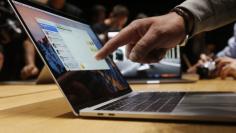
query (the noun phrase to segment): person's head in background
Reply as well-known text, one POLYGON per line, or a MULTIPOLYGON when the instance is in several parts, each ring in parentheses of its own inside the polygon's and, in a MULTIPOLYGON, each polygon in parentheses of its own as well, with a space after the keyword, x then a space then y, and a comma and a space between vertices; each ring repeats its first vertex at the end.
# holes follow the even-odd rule
POLYGON ((128 19, 129 13, 128 9, 125 6, 121 5, 118 5, 114 6, 111 13, 110 14, 109 18, 105 20, 105 24, 111 27, 109 28, 112 30, 121 30, 125 25, 128 19))
POLYGON ((104 23, 104 22, 106 18, 106 8, 102 5, 96 5, 92 7, 92 17, 91 18, 92 24, 100 24, 104 23))
POLYGON ((65 0, 48 0, 48 1, 47 5, 52 8, 60 11, 68 15, 76 17, 82 19, 84 19, 83 12, 79 7, 76 7, 79 5, 76 5, 69 3, 65 0))
POLYGON ((53 8, 59 10, 63 9, 65 5, 66 1, 67 0, 48 0, 48 4, 53 8))

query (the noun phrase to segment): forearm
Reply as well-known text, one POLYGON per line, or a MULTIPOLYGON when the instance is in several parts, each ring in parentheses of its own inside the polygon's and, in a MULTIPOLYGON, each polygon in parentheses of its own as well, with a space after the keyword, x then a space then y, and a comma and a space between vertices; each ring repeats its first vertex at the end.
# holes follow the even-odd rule
POLYGON ((194 35, 201 32, 206 31, 212 30, 219 27, 234 21, 235 19, 236 21, 236 0, 187 0, 177 7, 179 7, 184 8, 188 10, 193 14, 194 18, 194 24, 193 35, 194 35))
POLYGON ((35 49, 33 45, 29 39, 27 39, 26 41, 25 39, 23 46, 24 44, 25 54, 25 61, 26 65, 33 64, 35 64, 35 49))

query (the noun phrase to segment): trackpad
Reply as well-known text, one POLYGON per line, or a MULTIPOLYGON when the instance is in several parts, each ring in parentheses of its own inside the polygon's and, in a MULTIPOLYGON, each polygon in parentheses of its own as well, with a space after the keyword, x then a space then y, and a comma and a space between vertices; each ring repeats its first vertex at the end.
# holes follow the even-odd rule
POLYGON ((205 115, 236 115, 236 93, 187 93, 181 103, 175 108, 174 113, 178 113, 182 114, 183 113, 205 115))

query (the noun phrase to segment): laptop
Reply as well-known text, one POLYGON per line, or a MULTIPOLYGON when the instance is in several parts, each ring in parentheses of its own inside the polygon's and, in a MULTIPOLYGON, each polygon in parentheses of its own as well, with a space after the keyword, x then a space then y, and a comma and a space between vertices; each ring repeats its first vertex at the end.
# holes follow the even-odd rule
MULTIPOLYGON (((180 46, 176 46, 176 47, 169 50, 166 55, 159 63, 145 64, 134 62, 126 58, 125 53, 125 46, 121 46, 112 54, 112 58, 120 70, 123 76, 127 79, 129 83, 142 83, 140 84, 147 83, 192 83, 198 80, 189 79, 182 77, 181 57, 180 46)), ((120 32, 114 31, 110 32, 108 32, 107 35, 108 39, 110 39, 117 35, 120 32)))
POLYGON ((9 0, 10 4, 29 36, 32 40, 37 50, 52 74, 53 78, 68 102, 72 110, 76 116, 85 117, 96 117, 121 118, 171 120, 213 121, 230 122, 236 122, 236 93, 231 92, 219 93, 209 93, 165 92, 159 92, 155 91, 151 92, 134 92, 130 87, 111 58, 109 57, 103 60, 97 61, 94 57, 97 51, 102 47, 99 40, 89 25, 75 18, 73 18, 34 3, 24 0, 9 0))

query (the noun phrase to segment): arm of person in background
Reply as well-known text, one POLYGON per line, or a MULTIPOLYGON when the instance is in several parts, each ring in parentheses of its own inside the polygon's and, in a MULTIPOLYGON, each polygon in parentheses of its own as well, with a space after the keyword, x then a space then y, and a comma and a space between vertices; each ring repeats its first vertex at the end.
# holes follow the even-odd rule
POLYGON ((197 68, 205 64, 206 62, 213 61, 213 58, 212 57, 205 54, 201 54, 200 57, 200 58, 196 64, 191 67, 187 70, 187 73, 197 73, 197 68))
POLYGON ((236 24, 235 22, 234 29, 234 33, 233 37, 231 37, 228 41, 228 45, 221 51, 217 53, 217 57, 223 57, 228 56, 226 57, 236 58, 236 24))
MULTIPOLYGON (((223 77, 221 78, 226 78, 223 75, 224 72, 221 72, 226 69, 223 69, 224 65, 233 66, 227 64, 233 64, 235 58, 236 60, 236 23, 234 26, 234 36, 229 39, 228 41, 228 45, 221 51, 217 53, 217 59, 215 60, 217 64, 216 63, 217 71, 217 75, 223 77)), ((202 65, 208 61, 213 61, 213 59, 211 57, 204 54, 201 54, 199 61, 195 65, 188 69, 187 73, 196 73, 197 67, 201 66, 202 65)), ((226 72, 230 74, 230 72, 234 72, 232 70, 226 72)))
MULTIPOLYGON (((234 36, 232 37, 228 40, 228 44, 222 51, 218 52, 216 56, 217 58, 221 57, 225 57, 236 58, 236 23, 234 26, 234 36)), ((202 65, 206 62, 208 61, 212 61, 214 60, 210 57, 212 56, 208 56, 204 54, 201 54, 199 61, 195 65, 190 68, 189 68, 187 72, 192 73, 196 73, 196 71, 197 67, 202 65)), ((224 59, 228 59, 226 58, 222 58, 219 60, 223 61, 224 59)))
POLYGON ((234 77, 232 78, 236 79, 236 59, 228 57, 220 57, 215 60, 216 62, 217 71, 217 75, 218 75, 223 79, 225 79, 227 77, 234 77))
POLYGON ((217 73, 223 79, 224 79, 228 76, 234 77, 236 80, 236 23, 234 26, 234 36, 230 38, 228 42, 228 46, 227 46, 221 51, 217 54, 218 58, 218 59, 214 60, 216 61, 217 73))
MULTIPOLYGON (((174 47, 182 41, 183 41, 186 34, 185 29, 186 24, 183 17, 178 14, 174 12, 172 12, 165 15, 157 17, 148 18, 137 20, 133 22, 125 28, 115 37, 106 43, 106 45, 96 54, 96 59, 102 59, 111 54, 114 50, 123 45, 127 45, 127 57, 133 61, 142 62, 144 63, 157 62, 162 58, 168 49, 174 47)), ((204 31, 208 31, 229 23, 236 20, 236 0, 188 0, 176 7, 182 8, 189 16, 193 16, 194 23, 192 29, 193 27, 191 34, 194 35, 204 31)))
POLYGON ((23 46, 25 50, 25 65, 21 71, 21 78, 24 79, 24 80, 30 78, 28 77, 36 76, 39 72, 39 71, 37 67, 35 64, 35 55, 36 55, 34 46, 33 45, 29 39, 26 39, 23 44, 23 46))

